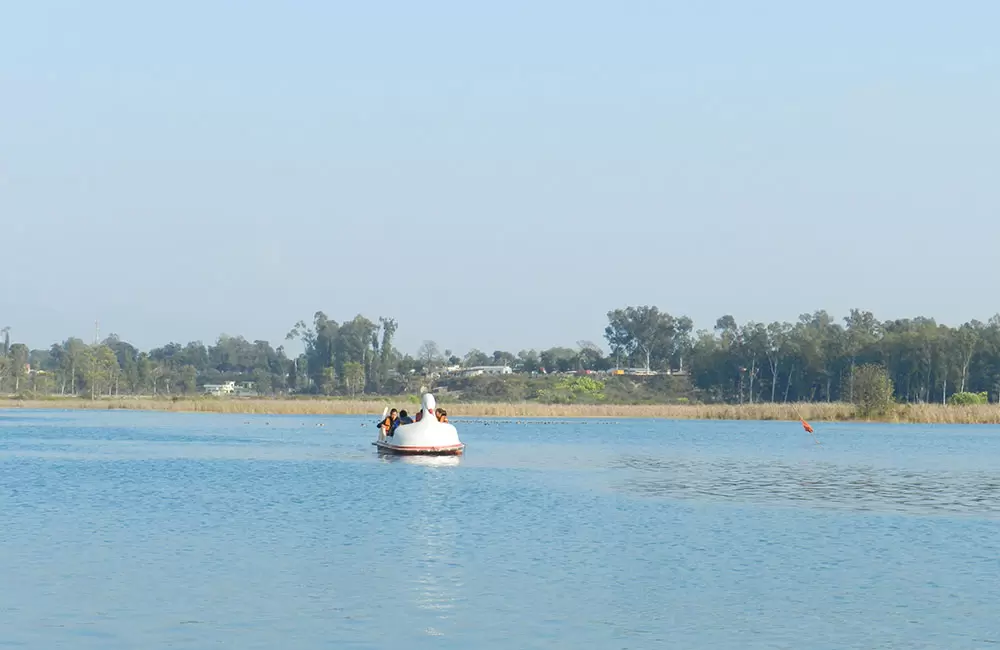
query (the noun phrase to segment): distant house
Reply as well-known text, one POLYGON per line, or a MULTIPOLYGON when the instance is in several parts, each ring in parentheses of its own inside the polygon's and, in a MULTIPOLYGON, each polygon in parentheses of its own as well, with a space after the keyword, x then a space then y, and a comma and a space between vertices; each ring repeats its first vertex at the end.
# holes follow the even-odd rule
POLYGON ((234 381, 228 381, 221 384, 205 384, 203 387, 203 394, 219 396, 227 395, 248 396, 255 395, 254 382, 245 381, 238 384, 234 381))
POLYGON ((236 388, 236 383, 233 381, 228 381, 221 384, 205 384, 202 391, 206 394, 214 395, 218 396, 231 394, 235 392, 236 388))
POLYGON ((483 375, 501 375, 512 374, 513 370, 509 366, 503 365, 499 365, 497 366, 475 366, 461 369, 458 374, 467 377, 483 375))
POLYGON ((609 375, 619 376, 625 375, 638 376, 648 376, 667 375, 684 376, 688 374, 688 370, 674 370, 670 369, 664 371, 648 370, 644 368, 628 368, 626 369, 616 368, 606 371, 609 375))

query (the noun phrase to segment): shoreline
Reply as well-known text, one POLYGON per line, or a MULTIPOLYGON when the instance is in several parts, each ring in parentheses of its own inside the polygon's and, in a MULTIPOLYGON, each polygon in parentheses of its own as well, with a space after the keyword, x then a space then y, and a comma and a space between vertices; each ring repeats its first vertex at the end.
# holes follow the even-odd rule
MULTIPOLYGON (((864 418, 859 416, 854 406, 842 403, 803 403, 797 404, 763 403, 736 405, 718 404, 704 405, 670 404, 629 405, 593 404, 570 404, 459 402, 445 402, 441 403, 452 418, 482 417, 487 418, 634 418, 700 420, 798 421, 800 417, 810 422, 870 422, 945 424, 1000 424, 1000 404, 959 406, 935 404, 896 405, 893 411, 882 417, 864 418)), ((25 409, 80 410, 129 410, 198 413, 279 415, 368 415, 377 417, 385 406, 418 410, 420 405, 405 396, 394 399, 345 399, 185 398, 169 399, 141 397, 88 399, 84 398, 0 399, 0 412, 25 409)))

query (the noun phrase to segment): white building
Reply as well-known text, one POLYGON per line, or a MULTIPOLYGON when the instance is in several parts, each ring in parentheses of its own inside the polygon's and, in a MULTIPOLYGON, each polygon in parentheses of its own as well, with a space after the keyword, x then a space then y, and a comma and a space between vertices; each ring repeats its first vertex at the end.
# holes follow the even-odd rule
POLYGON ((228 381, 222 384, 204 384, 203 389, 204 393, 218 396, 235 393, 236 387, 235 381, 228 381))
POLYGON ((255 395, 254 387, 254 383, 250 381, 245 381, 238 384, 234 381, 228 381, 221 384, 205 384, 203 387, 204 394, 219 396, 226 395, 234 395, 243 397, 255 395))
POLYGON ((462 369, 459 374, 463 376, 496 375, 501 375, 512 374, 512 370, 509 366, 503 365, 497 366, 475 366, 462 369))

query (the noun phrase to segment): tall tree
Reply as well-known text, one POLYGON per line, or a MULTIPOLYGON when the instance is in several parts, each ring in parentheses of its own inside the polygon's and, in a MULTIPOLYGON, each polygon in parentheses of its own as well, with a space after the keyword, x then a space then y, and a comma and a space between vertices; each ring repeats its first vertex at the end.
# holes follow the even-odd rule
POLYGON ((365 375, 363 364, 352 361, 344 364, 344 381, 348 394, 352 397, 356 396, 359 391, 364 385, 365 375))
POLYGON ((954 343, 958 358, 958 364, 960 368, 960 383, 959 392, 965 392, 970 366, 974 355, 979 348, 984 327, 981 322, 974 320, 962 325, 955 333, 954 343))
POLYGON ((776 392, 778 385, 780 364, 787 347, 787 344, 792 327, 787 323, 773 322, 767 326, 765 334, 765 352, 770 365, 771 380, 770 385, 771 392, 770 401, 775 403, 776 392))
POLYGON ((605 336, 615 355, 626 354, 630 356, 634 353, 639 354, 646 370, 650 370, 654 357, 666 358, 668 366, 673 350, 674 336, 676 332, 676 325, 673 317, 655 307, 646 306, 630 307, 623 309, 617 309, 607 313, 609 323, 605 330, 605 336))
POLYGON ((417 357, 421 364, 427 369, 433 369, 440 364, 442 357, 437 343, 426 339, 421 345, 417 353, 417 357))
POLYGON ((851 308, 849 316, 844 318, 846 329, 846 335, 844 339, 844 347, 849 360, 849 391, 848 400, 853 402, 854 376, 854 369, 858 356, 871 346, 878 339, 880 325, 871 312, 851 308))
POLYGON ((10 359, 10 372, 14 380, 14 393, 20 392, 21 383, 27 375, 28 370, 27 368, 30 351, 28 347, 21 343, 14 343, 9 346, 8 355, 10 359))
POLYGON ((480 350, 473 348, 464 357, 462 362, 465 367, 470 367, 485 366, 491 364, 491 358, 480 350))
POLYGON ((754 385, 760 370, 760 363, 766 354, 767 342, 767 334, 765 325, 751 321, 742 327, 739 334, 739 347, 742 363, 741 377, 745 375, 748 381, 748 397, 750 404, 755 401, 754 385))
POLYGON ((690 353, 693 343, 692 336, 693 322, 688 316, 680 316, 673 320, 673 348, 678 370, 680 373, 684 373, 684 361, 690 353))

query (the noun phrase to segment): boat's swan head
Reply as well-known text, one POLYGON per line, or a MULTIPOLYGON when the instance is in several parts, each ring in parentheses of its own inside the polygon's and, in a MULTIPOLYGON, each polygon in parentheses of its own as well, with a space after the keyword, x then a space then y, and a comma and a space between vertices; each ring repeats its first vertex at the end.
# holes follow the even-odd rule
POLYGON ((436 406, 436 401, 432 394, 426 392, 422 397, 422 408, 428 412, 434 414, 436 406))

